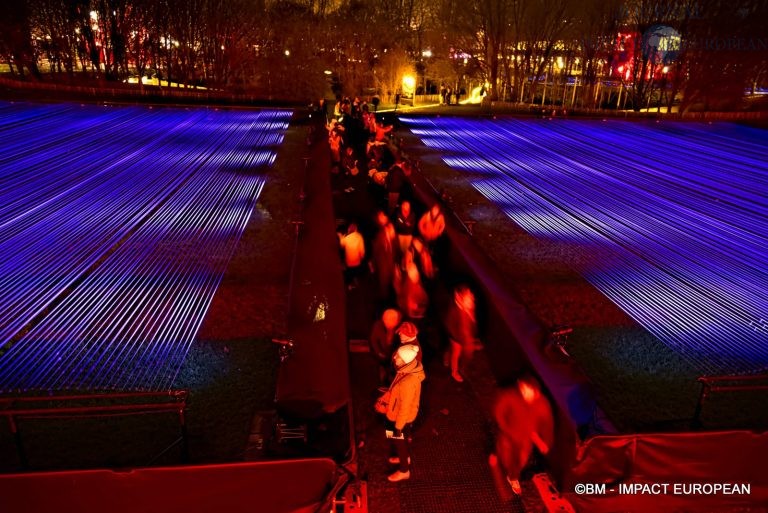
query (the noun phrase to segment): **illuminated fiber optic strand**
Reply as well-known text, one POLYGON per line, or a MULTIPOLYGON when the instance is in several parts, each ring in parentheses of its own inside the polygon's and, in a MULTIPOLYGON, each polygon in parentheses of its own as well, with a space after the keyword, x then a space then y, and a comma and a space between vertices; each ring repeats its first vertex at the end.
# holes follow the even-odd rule
POLYGON ((222 212, 221 203, 255 198, 264 182, 256 176, 241 184, 234 176, 210 180, 202 178, 175 197, 131 238, 38 326, 13 347, 35 363, 32 367, 25 359, 15 362, 15 388, 93 388, 162 388, 169 385, 186 352, 184 342, 191 343, 230 256, 238 231, 242 229, 250 212, 245 208, 234 210, 231 215, 219 217, 222 212), (158 245, 187 245, 188 253, 169 253, 158 249, 158 245), (223 254, 224 258, 210 259, 211 254, 223 254), (205 258, 196 253, 205 250, 205 258), (217 188, 211 191, 205 190, 208 186, 217 188))
POLYGON ((150 147, 130 166, 120 169, 106 180, 92 183, 90 189, 72 188, 56 202, 50 203, 45 210, 36 212, 35 224, 29 225, 26 218, 0 229, 0 252, 11 256, 0 263, 0 346, 8 342, 55 298, 63 292, 151 213, 157 204, 188 180, 195 163, 205 158, 205 152, 214 150, 227 136, 215 132, 216 137, 207 138, 199 153, 185 151, 173 153, 176 137, 183 134, 176 134, 156 147, 150 147), (149 173, 145 170, 157 167, 158 158, 167 160, 165 173, 149 173), (7 232, 13 232, 12 237, 5 238, 7 232))
MULTIPOLYGON (((153 209, 154 205, 185 180, 190 166, 204 154, 184 153, 162 174, 147 173, 146 169, 157 167, 157 155, 153 155, 150 150, 166 159, 172 157, 175 138, 156 148, 145 148, 143 158, 135 163, 135 168, 121 169, 119 175, 110 177, 101 187, 86 191, 87 195, 74 201, 71 196, 63 196, 56 206, 62 210, 52 209, 46 213, 48 217, 1 246, 5 254, 13 255, 0 269, 4 293, 0 298, 0 324, 5 343, 37 313, 95 262, 153 209), (112 210, 103 206, 104 198, 112 198, 112 210), (49 241, 41 250, 35 243, 41 240, 49 241), (69 251, 61 252, 61 245, 66 245, 69 251), (171 174, 172 170, 178 170, 178 175, 171 174), (122 216, 113 215, 117 209, 122 216)), ((202 140, 217 143, 215 137, 207 137, 202 140)), ((212 122, 210 128, 219 127, 218 122, 212 122)))
POLYGON ((747 371, 768 366, 766 323, 766 235, 768 207, 763 190, 768 152, 764 141, 748 128, 744 146, 736 146, 738 130, 726 124, 726 137, 708 133, 713 129, 694 124, 690 141, 686 125, 676 125, 663 131, 652 125, 629 123, 508 121, 493 123, 442 118, 431 126, 421 122, 412 128, 416 134, 451 152, 443 158, 449 165, 484 176, 474 185, 525 229, 540 236, 577 242, 597 257, 578 270, 610 298, 663 341, 708 371, 747 371))
MULTIPOLYGON (((722 139, 713 135, 708 144, 704 141, 691 143, 684 146, 677 145, 665 134, 646 126, 640 125, 635 131, 640 133, 627 133, 621 124, 616 130, 609 129, 613 124, 605 124, 610 126, 603 129, 599 125, 592 130, 599 133, 599 142, 619 145, 624 137, 629 136, 640 137, 648 146, 650 150, 640 153, 624 152, 622 162, 631 165, 637 172, 642 172, 644 167, 651 167, 655 170, 647 177, 660 183, 654 185, 681 185, 674 192, 691 194, 701 198, 715 199, 710 192, 713 187, 716 193, 726 192, 725 197, 735 196, 746 201, 738 203, 743 207, 748 207, 750 201, 759 203, 762 199, 761 192, 748 185, 768 184, 768 178, 756 175, 753 169, 765 166, 765 160, 760 158, 764 148, 757 147, 753 144, 745 143, 744 148, 729 148, 726 154, 720 147, 722 139), (675 162, 687 162, 690 158, 699 164, 698 173, 680 177, 678 173, 687 171, 673 167, 675 162), (723 181, 723 171, 738 177, 736 181, 723 181), (723 162, 723 155, 736 157, 727 162, 723 162), (665 172, 671 168, 673 172, 665 172)), ((569 129, 568 125, 553 127, 554 135, 561 137, 561 144, 576 145, 586 154, 591 154, 590 158, 599 158, 594 152, 605 154, 603 150, 590 142, 596 140, 591 134, 569 129)), ((626 178, 635 179, 634 173, 626 178)), ((553 142, 558 137, 552 137, 553 142)), ((722 199, 722 193, 718 199, 722 199)))
POLYGON ((0 130, 15 126, 23 126, 29 123, 44 119, 48 117, 59 115, 63 112, 70 111, 76 107, 71 104, 63 104, 49 105, 21 102, 14 102, 0 101, 0 130))
MULTIPOLYGON (((595 262, 592 266, 579 269, 592 283, 604 285, 598 287, 623 308, 633 307, 632 301, 645 308, 635 310, 635 317, 640 322, 654 320, 648 313, 649 308, 653 308, 655 319, 662 329, 670 325, 700 332, 706 330, 715 334, 737 337, 741 333, 728 333, 733 325, 748 328, 747 323, 735 325, 730 317, 745 313, 736 309, 735 305, 728 305, 729 311, 716 312, 719 298, 708 297, 709 289, 687 289, 698 284, 684 281, 674 274, 661 272, 641 258, 630 253, 617 256, 607 252, 612 248, 585 244, 585 250, 595 262), (690 308, 700 308, 701 314, 691 321, 688 314, 690 308), (625 282, 617 282, 614 276, 618 268, 625 282), (613 281, 604 282, 603 276, 609 276, 613 281), (612 293, 621 286, 621 294, 612 293), (727 321, 722 323, 722 316, 728 316, 727 321), (648 302, 649 297, 653 298, 652 302, 648 302), (669 282, 675 285, 671 288, 669 282)), ((570 214, 565 212, 559 214, 539 215, 535 217, 529 214, 521 225, 535 233, 545 233, 551 237, 552 233, 565 232, 572 236, 574 232, 580 232, 585 240, 589 234, 590 226, 559 222, 570 214)), ((494 201, 504 201, 503 188, 501 200, 495 195, 496 191, 484 184, 477 187, 482 193, 494 201)), ((514 218, 516 213, 504 208, 505 212, 514 218)), ((752 360, 743 360, 743 364, 748 365, 752 360)), ((687 348, 680 346, 681 353, 687 348)))
MULTIPOLYGON (((672 275, 674 278, 678 278, 677 274, 676 273, 672 275)), ((707 291, 705 290, 704 292, 706 293, 707 291)), ((749 320, 748 318, 747 320, 749 320)), ((572 202, 573 204, 573 201, 572 202)))
POLYGON ((48 123, 37 126, 35 132, 42 135, 33 139, 10 132, 3 140, 3 150, 13 143, 34 147, 37 151, 0 163, 0 180, 8 187, 0 187, 0 228, 25 216, 33 216, 50 201, 61 200, 77 188, 87 190, 92 187, 87 181, 107 179, 132 160, 142 155, 143 147, 159 144, 184 127, 183 122, 177 125, 178 115, 162 112, 150 120, 145 113, 131 117, 123 114, 119 120, 96 111, 90 130, 81 132, 76 138, 61 138, 58 131, 66 131, 66 119, 56 118, 48 123), (104 129, 103 117, 115 120, 110 129, 104 129), (136 132, 130 137, 115 137, 115 133, 127 133, 136 132), (45 144, 52 139, 56 144, 45 144))
POLYGON ((136 116, 130 112, 112 108, 104 111, 94 111, 94 106, 89 106, 76 111, 64 112, 59 115, 2 130, 4 153, 0 158, 0 165, 15 164, 25 160, 40 161, 40 156, 49 154, 52 150, 59 158, 67 155, 59 150, 64 149, 68 154, 71 150, 78 156, 78 148, 72 146, 93 147, 93 137, 110 140, 115 140, 115 131, 121 128, 130 128, 130 120, 135 120, 136 116))
MULTIPOLYGON (((726 184, 697 182, 698 176, 688 176, 684 169, 663 168, 657 163, 655 169, 648 169, 647 162, 636 162, 630 175, 612 162, 603 163, 599 169, 579 169, 577 173, 572 172, 578 163, 563 171, 559 179, 579 180, 584 173, 599 172, 601 176, 600 182, 592 186, 595 191, 602 194, 601 203, 611 195, 617 195, 625 222, 635 222, 630 234, 642 236, 646 243, 665 245, 671 241, 677 247, 665 249, 664 254, 668 251, 688 253, 684 268, 688 267, 688 262, 698 256, 704 256, 703 260, 716 263, 726 268, 737 268, 741 273, 732 273, 726 278, 736 280, 748 287, 750 282, 742 278, 761 269, 757 266, 763 256, 759 244, 750 245, 741 243, 738 235, 745 232, 757 241, 766 241, 765 234, 754 230, 751 223, 761 199, 759 195, 736 188, 727 188, 726 184), (679 228, 703 223, 707 224, 707 231, 700 232, 701 237, 692 240, 679 228), (648 192, 643 210, 636 211, 633 201, 620 201, 624 198, 631 198, 638 190, 648 192), (717 191, 726 192, 719 197, 741 197, 737 205, 718 201, 717 191), (691 194, 683 188, 686 182, 695 184, 695 192, 709 189, 705 195, 691 194), (720 244, 729 244, 727 253, 721 250, 720 244), (677 183, 670 182, 673 175, 677 183), (670 207, 671 203, 675 205, 674 211, 670 207), (655 212, 650 217, 646 212, 655 212), (645 232, 652 231, 650 236, 645 232)), ((583 188, 580 183, 570 183, 567 187, 578 186, 577 191, 583 188)), ((729 182, 733 183, 734 173, 728 171, 729 182)))
MULTIPOLYGON (((25 390, 38 388, 168 388, 175 376, 206 311, 263 185, 263 179, 248 170, 273 163, 274 153, 266 150, 246 152, 245 148, 260 148, 265 140, 280 143, 282 135, 273 132, 285 130, 290 113, 274 112, 255 115, 251 113, 239 120, 219 127, 224 134, 214 150, 206 149, 206 158, 198 160, 192 176, 157 208, 145 222, 31 331, 15 343, 0 359, 0 382, 3 390, 25 390), (190 248, 190 254, 167 254, 162 248, 183 246, 190 248)), ((209 134, 203 141, 215 138, 209 134)))
MULTIPOLYGON (((699 239, 693 241, 695 253, 711 252, 712 244, 733 243, 725 257, 734 260, 739 260, 741 250, 746 252, 746 257, 732 265, 753 264, 759 255, 749 253, 756 248, 741 245, 733 237, 734 233, 733 224, 740 230, 750 232, 751 225, 741 229, 738 224, 750 222, 752 213, 759 200, 758 194, 743 198, 739 205, 748 209, 744 212, 732 205, 722 205, 718 202, 711 203, 702 200, 709 199, 714 192, 702 196, 689 194, 677 184, 670 190, 666 190, 669 181, 667 177, 674 173, 685 178, 683 170, 666 170, 662 169, 650 170, 661 174, 663 180, 652 183, 648 180, 643 179, 643 174, 648 175, 642 166, 634 166, 635 172, 629 175, 612 163, 606 163, 599 171, 604 181, 593 186, 599 193, 602 188, 603 195, 633 194, 639 189, 653 191, 648 196, 648 206, 661 212, 672 202, 679 204, 679 208, 669 214, 675 217, 672 222, 664 224, 658 216, 649 216, 644 220, 644 224, 649 224, 655 233, 664 232, 662 237, 658 237, 662 243, 669 239, 679 239, 686 235, 678 233, 680 226, 687 226, 691 223, 701 223, 702 213, 709 217, 707 221, 709 228, 707 244, 701 244, 699 239), (701 204, 701 208, 695 212, 689 206, 701 204), (728 224, 719 221, 730 213, 728 224)), ((557 177, 560 183, 569 180, 581 180, 584 173, 594 173, 598 170, 586 168, 575 162, 573 165, 563 169, 563 175, 557 177), (571 173, 575 167, 577 172, 571 173)), ((705 260, 709 260, 723 256, 721 252, 715 252, 705 260)), ((637 227, 632 233, 643 234, 645 227, 637 227)), ((622 205, 622 210, 635 208, 631 202, 627 205, 622 205)), ((752 237, 765 238, 762 233, 751 233, 752 237)), ((696 191, 705 188, 700 184, 696 184, 696 191)), ((575 184, 565 183, 564 187, 570 187, 575 184)), ((715 187, 722 191, 726 187, 715 187)), ((681 246, 680 250, 685 250, 687 246, 681 246)), ((733 194, 737 194, 738 190, 732 190, 733 194)), ((625 214, 628 220, 632 218, 625 214)))
MULTIPOLYGON (((615 184, 611 184, 609 192, 612 194, 616 192, 617 188, 623 187, 624 183, 620 180, 622 179, 618 179, 615 184)), ((699 250, 707 250, 707 246, 702 248, 696 248, 699 250)), ((610 180, 611 178, 610 176, 604 175, 606 178, 610 180)), ((655 220, 656 219, 652 219, 649 221, 654 222, 655 220)), ((651 197, 651 201, 655 198, 651 197)), ((682 224, 679 222, 678 220, 678 224, 682 224)), ((642 232, 642 230, 638 231, 642 232)))

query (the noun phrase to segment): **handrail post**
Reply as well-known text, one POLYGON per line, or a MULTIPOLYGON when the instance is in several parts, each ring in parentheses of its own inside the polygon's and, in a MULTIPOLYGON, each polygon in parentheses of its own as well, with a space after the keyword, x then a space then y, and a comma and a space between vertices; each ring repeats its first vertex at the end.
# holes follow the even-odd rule
POLYGON ((187 428, 185 410, 185 404, 182 404, 178 411, 180 426, 180 433, 182 440, 182 453, 181 455, 182 463, 186 464, 189 463, 189 446, 187 428))
POLYGON ((14 438, 14 442, 16 447, 17 454, 21 468, 21 469, 26 470, 28 467, 28 463, 26 454, 23 442, 22 437, 15 420, 12 412, 9 412, 8 416, 9 426, 14 438))
POLYGON ((691 428, 695 430, 701 429, 702 425, 701 419, 701 415, 703 408, 703 404, 708 396, 711 385, 709 381, 704 378, 700 377, 697 381, 701 383, 702 387, 699 396, 693 417, 691 423, 691 428))

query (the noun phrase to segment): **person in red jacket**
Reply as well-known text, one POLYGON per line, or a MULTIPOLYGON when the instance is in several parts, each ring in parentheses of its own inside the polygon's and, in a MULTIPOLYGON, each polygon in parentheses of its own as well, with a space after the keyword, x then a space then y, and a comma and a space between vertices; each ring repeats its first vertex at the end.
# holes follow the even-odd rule
POLYGON ((459 383, 464 381, 460 371, 461 367, 466 365, 471 359, 475 351, 483 347, 477 336, 477 326, 475 310, 475 297, 471 290, 465 285, 459 285, 454 292, 454 300, 447 311, 445 319, 445 327, 449 340, 449 346, 446 360, 450 366, 452 378, 459 383))
POLYGON ((439 203, 434 203, 430 209, 423 214, 419 221, 418 226, 419 231, 426 243, 432 243, 444 233, 446 227, 444 214, 443 214, 439 203))
POLYGON ((536 379, 530 376, 524 376, 512 387, 500 390, 495 403, 493 414, 499 430, 496 445, 496 453, 489 456, 489 463, 502 496, 504 492, 500 485, 502 481, 501 477, 502 473, 516 495, 521 494, 520 474, 527 463, 535 447, 543 455, 548 454, 554 441, 554 421, 552 409, 548 399, 543 393, 536 379))
POLYGON ((372 258, 370 261, 370 266, 377 279, 377 300, 383 306, 389 303, 393 295, 393 284, 395 269, 396 249, 396 235, 394 226, 390 221, 388 217, 383 211, 378 211, 376 218, 378 229, 372 244, 372 258))
POLYGON ((425 377, 424 368, 417 358, 419 351, 418 345, 407 344, 399 347, 393 358, 396 375, 390 387, 390 397, 387 407, 387 436, 392 440, 396 456, 390 457, 388 462, 398 465, 398 470, 388 476, 388 481, 395 482, 410 479, 410 457, 409 440, 412 424, 418 415, 421 392, 421 385, 425 377))

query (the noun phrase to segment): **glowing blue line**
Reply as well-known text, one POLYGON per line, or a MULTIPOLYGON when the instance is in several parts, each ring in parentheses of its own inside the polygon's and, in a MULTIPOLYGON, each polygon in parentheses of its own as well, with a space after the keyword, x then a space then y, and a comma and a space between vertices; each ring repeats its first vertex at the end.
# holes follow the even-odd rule
POLYGON ((768 367, 768 272, 768 139, 762 130, 725 124, 642 123, 586 121, 465 120, 444 118, 417 121, 405 120, 428 146, 445 151, 444 161, 455 169, 479 175, 472 185, 522 227, 537 236, 567 241, 582 248, 592 258, 579 259, 578 270, 596 287, 666 344, 680 351, 705 372, 747 372, 768 367))
MULTIPOLYGON (((13 213, 0 207, 0 218, 7 221, 0 229, 0 247, 15 257, 0 264, 0 289, 8 294, 0 299, 0 334, 16 340, 0 357, 0 390, 67 389, 165 389, 170 387, 180 368, 264 186, 264 178, 252 171, 273 164, 276 155, 269 148, 281 141, 291 112, 180 111, 172 109, 149 110, 138 108, 107 110, 85 108, 97 131, 117 119, 135 133, 151 133, 154 137, 123 137, 116 155, 114 144, 100 152, 77 142, 82 137, 92 140, 95 135, 84 127, 70 146, 84 152, 95 161, 88 174, 72 169, 73 158, 60 159, 61 165, 54 165, 51 156, 65 151, 66 137, 51 129, 48 140, 40 127, 36 143, 46 147, 44 166, 50 166, 47 177, 41 174, 32 154, 11 137, 20 160, 12 166, 22 172, 0 170, 0 182, 42 188, 47 192, 32 204, 26 194, 26 210, 15 203, 13 213), (28 334, 16 335, 20 327, 46 308, 50 309, 28 334), (47 306, 68 287, 74 287, 53 309, 47 306), (188 254, 171 254, 163 248, 178 248, 188 246, 188 254)), ((35 107, 26 122, 65 126, 74 109, 51 108, 50 113, 35 107)), ((0 125, 0 130, 29 132, 22 123, 0 125)), ((0 112, 14 111, 0 102, 0 112)))

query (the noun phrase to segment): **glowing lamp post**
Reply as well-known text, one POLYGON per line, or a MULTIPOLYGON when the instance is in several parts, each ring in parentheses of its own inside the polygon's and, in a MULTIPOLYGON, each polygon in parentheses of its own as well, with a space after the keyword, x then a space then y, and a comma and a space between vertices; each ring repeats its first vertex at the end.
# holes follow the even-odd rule
POLYGON ((414 103, 414 95, 416 83, 416 79, 413 75, 407 74, 402 77, 402 93, 401 102, 405 103, 409 102, 412 106, 414 103))
POLYGON ((415 88, 416 80, 412 75, 405 75, 402 80, 403 92, 413 92, 415 88))

